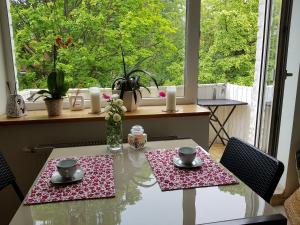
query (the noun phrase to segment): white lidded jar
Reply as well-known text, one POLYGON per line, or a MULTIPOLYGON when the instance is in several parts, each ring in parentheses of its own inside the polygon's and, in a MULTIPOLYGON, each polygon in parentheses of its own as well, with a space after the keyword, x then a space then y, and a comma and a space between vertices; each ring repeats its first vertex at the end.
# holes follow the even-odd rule
POLYGON ((128 142, 131 148, 135 150, 139 150, 143 149, 147 141, 147 135, 144 131, 143 127, 139 125, 136 125, 132 127, 130 131, 131 133, 128 134, 128 142))

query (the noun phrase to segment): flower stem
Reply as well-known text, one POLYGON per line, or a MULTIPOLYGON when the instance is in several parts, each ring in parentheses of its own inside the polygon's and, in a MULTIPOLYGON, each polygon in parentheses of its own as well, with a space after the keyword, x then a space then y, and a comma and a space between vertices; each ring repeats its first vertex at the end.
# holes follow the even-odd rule
POLYGON ((53 46, 53 71, 56 71, 56 67, 57 53, 57 48, 55 44, 53 46))

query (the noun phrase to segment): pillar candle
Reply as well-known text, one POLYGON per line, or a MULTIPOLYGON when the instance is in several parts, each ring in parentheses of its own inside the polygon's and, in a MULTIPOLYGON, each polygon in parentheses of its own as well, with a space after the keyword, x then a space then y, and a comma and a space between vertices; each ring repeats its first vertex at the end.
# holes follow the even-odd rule
POLYGON ((100 89, 97 87, 93 87, 89 89, 90 93, 91 107, 91 113, 93 113, 97 114, 97 113, 101 112, 100 97, 100 89))
POLYGON ((167 92, 166 97, 166 111, 176 111, 176 87, 172 86, 171 87, 167 87, 166 92, 167 92))

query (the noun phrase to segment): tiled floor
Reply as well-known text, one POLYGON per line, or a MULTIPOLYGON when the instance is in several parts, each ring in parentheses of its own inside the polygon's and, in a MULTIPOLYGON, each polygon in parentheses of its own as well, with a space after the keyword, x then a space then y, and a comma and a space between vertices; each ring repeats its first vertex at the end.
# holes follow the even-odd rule
POLYGON ((212 144, 214 145, 210 148, 209 152, 212 158, 217 161, 220 161, 222 155, 224 151, 225 147, 223 144, 212 144))

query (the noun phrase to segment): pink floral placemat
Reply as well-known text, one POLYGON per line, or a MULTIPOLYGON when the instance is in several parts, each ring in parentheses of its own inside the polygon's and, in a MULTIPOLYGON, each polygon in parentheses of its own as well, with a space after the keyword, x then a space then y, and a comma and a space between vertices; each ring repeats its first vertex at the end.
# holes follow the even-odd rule
POLYGON ((214 161, 208 155, 202 148, 198 146, 197 148, 197 156, 203 161, 201 167, 193 169, 184 169, 176 167, 173 162, 173 157, 178 154, 178 149, 172 150, 159 150, 146 152, 145 154, 149 162, 155 176, 159 184, 162 191, 167 191, 171 190, 192 188, 223 185, 236 184, 238 183, 237 179, 214 161))
POLYGON ((113 197, 115 196, 115 189, 113 173, 113 160, 112 156, 108 155, 102 155, 100 156, 85 156, 77 158, 73 158, 78 160, 78 166, 83 170, 85 174, 83 180, 77 183, 66 185, 53 185, 50 180, 53 173, 56 169, 56 164, 62 159, 53 159, 48 161, 38 180, 29 193, 24 203, 29 205, 43 203, 64 201, 86 199, 91 199, 113 197))

